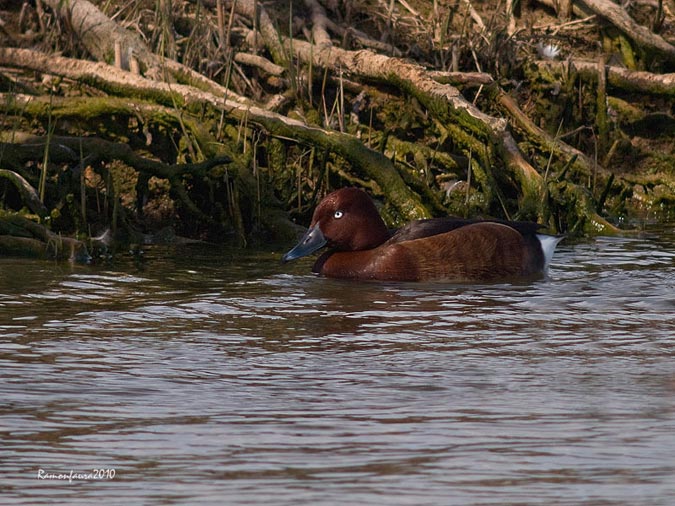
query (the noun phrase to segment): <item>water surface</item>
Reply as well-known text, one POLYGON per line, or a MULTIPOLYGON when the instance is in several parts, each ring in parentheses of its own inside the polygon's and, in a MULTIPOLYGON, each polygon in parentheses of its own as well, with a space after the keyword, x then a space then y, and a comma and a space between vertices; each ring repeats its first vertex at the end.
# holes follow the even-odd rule
POLYGON ((339 505, 551 505, 675 505, 675 235, 670 229, 631 238, 605 238, 560 246, 547 279, 529 283, 474 286, 398 283, 360 283, 321 279, 308 274, 311 261, 280 266, 278 252, 239 252, 192 247, 147 250, 143 261, 121 255, 107 265, 85 266, 0 258, 0 504, 91 504, 95 501, 153 504, 339 505))

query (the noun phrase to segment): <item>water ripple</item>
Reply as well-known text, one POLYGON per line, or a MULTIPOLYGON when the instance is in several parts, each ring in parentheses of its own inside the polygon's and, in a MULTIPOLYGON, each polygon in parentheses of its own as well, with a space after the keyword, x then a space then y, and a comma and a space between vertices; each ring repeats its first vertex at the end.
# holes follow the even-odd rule
POLYGON ((279 267, 277 256, 264 252, 232 252, 151 250, 142 273, 131 263, 97 269, 1 259, 0 298, 0 462, 2 499, 13 504, 87 504, 115 497, 118 502, 228 504, 500 505, 593 504, 669 505, 675 498, 675 339, 675 237, 665 234, 562 245, 547 278, 533 283, 474 286, 400 283, 355 283, 308 276, 308 263, 279 267), (51 472, 87 471, 96 468, 114 468, 116 478, 85 483, 36 479, 39 468, 51 472))

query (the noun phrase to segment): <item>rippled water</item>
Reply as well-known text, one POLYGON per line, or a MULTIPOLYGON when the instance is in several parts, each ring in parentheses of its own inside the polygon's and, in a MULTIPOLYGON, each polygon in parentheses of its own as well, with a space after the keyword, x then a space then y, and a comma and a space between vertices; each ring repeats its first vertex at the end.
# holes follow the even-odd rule
POLYGON ((547 279, 531 283, 476 286, 343 282, 309 276, 309 262, 280 266, 278 253, 217 251, 193 248, 148 250, 142 264, 120 256, 109 266, 88 267, 0 258, 0 504, 90 504, 94 503, 301 505, 429 505, 580 504, 675 505, 675 233, 668 231, 631 238, 606 238, 560 246, 547 279))

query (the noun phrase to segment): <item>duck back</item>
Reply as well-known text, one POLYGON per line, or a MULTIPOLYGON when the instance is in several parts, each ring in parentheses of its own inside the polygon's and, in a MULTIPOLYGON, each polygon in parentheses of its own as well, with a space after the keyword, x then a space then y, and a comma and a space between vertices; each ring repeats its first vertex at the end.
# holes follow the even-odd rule
POLYGON ((505 225, 518 231, 524 236, 531 235, 535 235, 541 226, 532 222, 508 221, 503 220, 465 219, 452 217, 421 219, 407 224, 392 233, 391 237, 386 243, 392 244, 446 233, 468 225, 479 223, 496 223, 505 225))

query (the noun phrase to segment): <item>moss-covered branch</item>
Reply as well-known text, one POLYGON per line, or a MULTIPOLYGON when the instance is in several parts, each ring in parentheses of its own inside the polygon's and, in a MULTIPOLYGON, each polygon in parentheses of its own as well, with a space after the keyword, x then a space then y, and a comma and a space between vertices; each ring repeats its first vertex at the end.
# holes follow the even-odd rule
POLYGON ((154 82, 101 63, 95 63, 59 57, 49 57, 41 53, 22 49, 0 48, 0 64, 32 69, 51 73, 90 84, 113 94, 152 100, 162 104, 196 108, 215 107, 242 121, 249 121, 262 126, 274 135, 295 139, 328 149, 344 157, 356 168, 377 181, 390 198, 393 206, 404 219, 427 217, 431 215, 418 198, 405 184, 390 161, 379 153, 366 147, 351 135, 309 126, 299 121, 256 107, 248 106, 184 85, 154 82))

